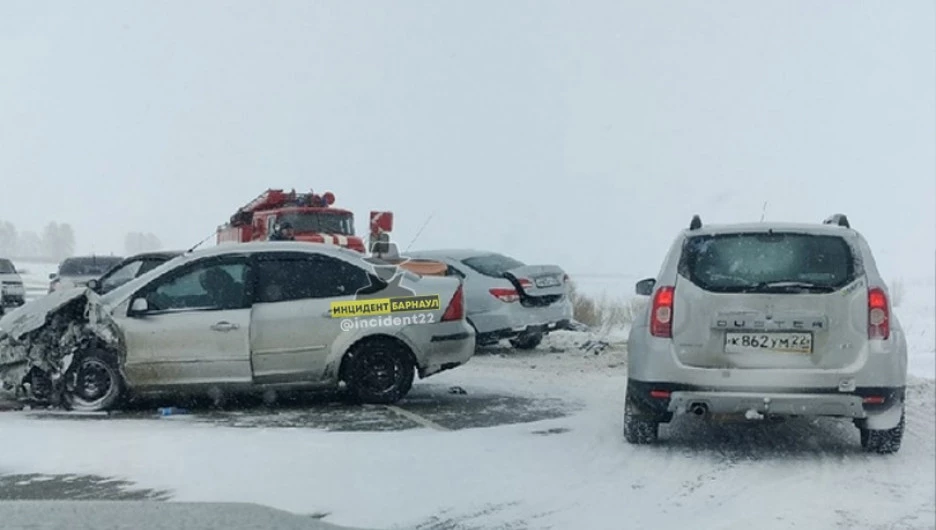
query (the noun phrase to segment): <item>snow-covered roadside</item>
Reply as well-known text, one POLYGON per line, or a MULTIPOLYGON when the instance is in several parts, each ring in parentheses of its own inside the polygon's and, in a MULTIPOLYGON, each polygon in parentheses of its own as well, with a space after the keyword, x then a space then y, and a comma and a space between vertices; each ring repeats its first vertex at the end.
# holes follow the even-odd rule
MULTIPOLYGON (((899 319, 907 337, 909 354, 909 370, 911 374, 918 376, 932 379, 936 378, 936 277, 914 279, 910 281, 901 282, 901 292, 897 301, 897 306, 894 310, 899 319)), ((893 299, 895 287, 891 285, 893 299)))
POLYGON ((688 522, 699 528, 867 527, 894 524, 893 528, 932 528, 934 524, 934 381, 912 380, 908 433, 900 454, 884 457, 860 453, 857 432, 850 424, 830 421, 769 426, 728 426, 705 428, 686 422, 665 432, 666 442, 657 448, 628 446, 621 437, 622 393, 625 379, 624 354, 617 350, 599 354, 579 352, 478 356, 468 365, 427 380, 425 384, 458 384, 470 393, 485 389, 572 400, 584 406, 574 416, 533 423, 449 432, 422 430, 372 433, 330 433, 301 429, 236 429, 175 421, 35 421, 18 414, 0 415, 0 431, 9 450, 0 455, 0 472, 79 473, 130 478, 144 487, 172 490, 179 501, 250 501, 299 513, 328 512, 327 522, 373 528, 429 528, 458 521, 449 528, 663 528, 684 528, 688 522), (861 485, 843 496, 842 484, 861 485))

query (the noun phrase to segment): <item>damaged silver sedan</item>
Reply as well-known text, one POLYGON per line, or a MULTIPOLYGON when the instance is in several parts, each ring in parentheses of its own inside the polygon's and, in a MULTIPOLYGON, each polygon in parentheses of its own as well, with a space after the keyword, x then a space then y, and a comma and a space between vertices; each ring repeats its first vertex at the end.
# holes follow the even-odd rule
POLYGON ((0 319, 0 375, 5 389, 21 397, 84 411, 112 410, 135 393, 164 392, 224 394, 288 389, 345 389, 357 402, 392 403, 406 395, 415 380, 467 363, 475 349, 475 334, 465 318, 461 283, 455 278, 422 276, 339 247, 296 242, 265 242, 221 246, 185 254, 101 296, 86 288, 58 291, 23 306, 0 319))

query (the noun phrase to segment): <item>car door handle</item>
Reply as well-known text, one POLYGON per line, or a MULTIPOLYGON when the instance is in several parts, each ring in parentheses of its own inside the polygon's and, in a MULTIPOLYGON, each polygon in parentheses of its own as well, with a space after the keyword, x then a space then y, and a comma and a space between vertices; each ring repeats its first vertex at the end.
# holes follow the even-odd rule
POLYGON ((234 330, 238 329, 238 325, 234 324, 224 321, 213 324, 210 328, 215 331, 225 332, 234 330))

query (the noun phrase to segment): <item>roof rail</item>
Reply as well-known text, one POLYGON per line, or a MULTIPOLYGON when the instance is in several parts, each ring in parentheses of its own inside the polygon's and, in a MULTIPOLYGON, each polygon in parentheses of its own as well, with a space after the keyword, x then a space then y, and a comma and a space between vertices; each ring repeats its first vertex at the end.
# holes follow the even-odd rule
POLYGON ((700 216, 697 214, 692 217, 689 228, 689 230, 696 230, 702 227, 702 222, 700 216))
POLYGON ((831 225, 835 225, 847 228, 851 228, 849 222, 847 218, 844 214, 834 214, 823 221, 823 224, 831 225))

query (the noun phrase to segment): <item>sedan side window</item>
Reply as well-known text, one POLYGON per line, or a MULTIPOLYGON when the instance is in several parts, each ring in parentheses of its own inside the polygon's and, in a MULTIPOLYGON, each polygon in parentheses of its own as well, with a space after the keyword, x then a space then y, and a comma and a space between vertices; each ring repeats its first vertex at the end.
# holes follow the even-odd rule
POLYGON ((104 279, 101 285, 101 291, 105 293, 135 278, 143 262, 138 260, 126 264, 119 269, 114 271, 104 279))
POLYGON ((311 256, 307 254, 260 256, 258 263, 257 301, 263 303, 279 302, 303 299, 328 298, 352 295, 364 288, 370 286, 370 279, 366 271, 344 261, 326 256, 311 256))
POLYGON ((147 259, 143 261, 142 265, 138 271, 137 270, 136 277, 146 273, 155 268, 163 264, 167 260, 153 259, 147 259))
POLYGON ((198 264, 180 275, 174 275, 164 281, 157 280, 158 284, 146 296, 150 311, 161 311, 193 309, 238 309, 247 307, 246 285, 247 267, 246 263, 222 263, 212 261, 206 263, 198 264))

